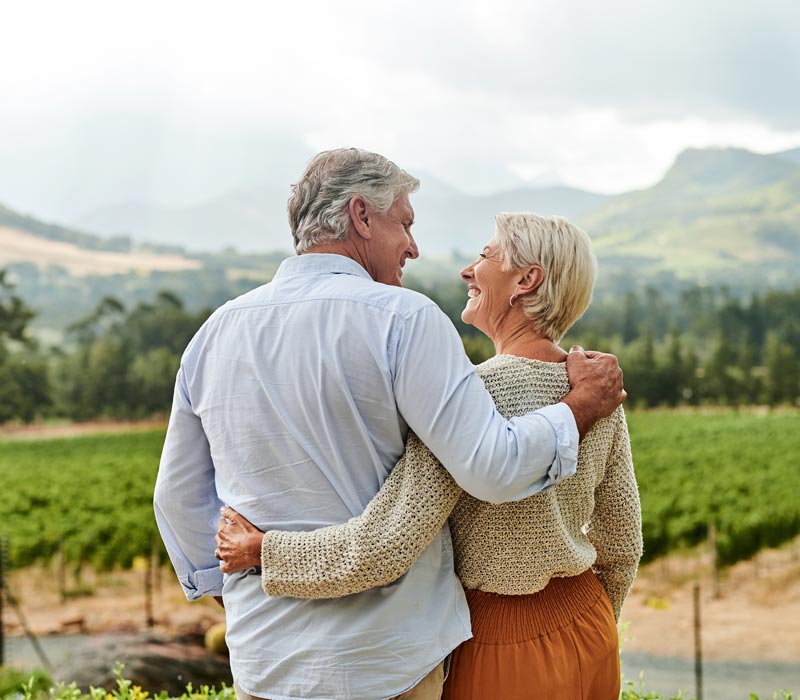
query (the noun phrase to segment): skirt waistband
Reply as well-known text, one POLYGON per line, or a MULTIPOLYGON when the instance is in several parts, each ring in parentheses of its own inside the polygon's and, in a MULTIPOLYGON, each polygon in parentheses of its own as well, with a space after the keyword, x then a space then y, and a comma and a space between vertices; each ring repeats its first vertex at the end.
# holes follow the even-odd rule
POLYGON ((533 594, 519 595, 504 595, 468 589, 465 592, 471 615, 474 637, 474 641, 487 644, 515 643, 535 639, 565 626, 590 609, 605 592, 597 576, 591 569, 573 577, 552 578, 544 589, 533 594))

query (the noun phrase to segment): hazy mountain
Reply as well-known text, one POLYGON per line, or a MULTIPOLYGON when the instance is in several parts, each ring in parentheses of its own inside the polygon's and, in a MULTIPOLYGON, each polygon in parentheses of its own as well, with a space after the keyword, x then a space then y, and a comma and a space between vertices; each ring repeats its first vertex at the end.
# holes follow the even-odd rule
POLYGON ((291 250, 291 235, 288 227, 286 209, 289 190, 288 186, 283 188, 272 187, 241 189, 196 205, 187 207, 162 207, 145 202, 132 202, 104 207, 82 215, 73 223, 88 230, 128 236, 137 240, 182 247, 195 251, 219 251, 229 248, 245 251, 291 250))
MULTIPOLYGON (((609 197, 561 186, 524 188, 481 197, 469 195, 424 173, 420 190, 413 198, 416 214, 415 234, 423 254, 433 266, 418 264, 419 270, 435 269, 436 258, 449 257, 454 251, 470 257, 492 234, 496 212, 525 210, 562 215, 582 225, 593 239, 603 270, 621 269, 640 276, 664 270, 685 278, 734 278, 745 270, 769 283, 782 279, 799 279, 800 259, 800 148, 768 156, 734 148, 725 149, 690 149, 681 153, 660 182, 650 188, 609 197)), ((123 235, 108 240, 79 231, 42 223, 0 207, 0 225, 12 225, 28 232, 90 248, 124 252, 138 247, 131 239, 185 247, 188 251, 233 249, 248 251, 292 250, 285 210, 288 188, 268 186, 237 191, 192 207, 167 209, 143 203, 104 208, 82 218, 83 228, 123 235)), ((252 268, 255 255, 201 255, 202 260, 216 269, 252 268)))
MULTIPOLYGON (((239 190, 192 207, 166 208, 139 202, 106 207, 86 214, 73 223, 84 229, 131 237, 136 240, 181 247, 197 251, 218 251, 230 247, 243 251, 291 250, 291 238, 286 217, 288 188, 265 187, 239 190)), ((524 210, 560 214, 574 219, 605 202, 607 197, 561 186, 521 189, 480 197, 468 195, 431 176, 423 176, 420 190, 412 198, 416 213, 415 231, 422 249, 429 254, 448 254, 454 249, 471 251, 483 245, 493 231, 495 214, 500 211, 524 210)))
POLYGON ((800 148, 793 149, 773 154, 776 157, 791 161, 793 162, 800 163, 800 148))
POLYGON ((728 270, 734 285, 736 271, 757 266, 766 283, 791 274, 797 280, 796 265, 800 258, 800 165, 783 156, 756 154, 739 149, 691 149, 682 153, 661 181, 649 189, 622 195, 578 220, 593 237, 596 251, 601 258, 638 260, 639 272, 646 268, 671 270, 680 276, 701 278, 728 270))
POLYGON ((543 214, 557 214, 571 219, 575 219, 606 202, 608 197, 563 186, 519 189, 487 196, 477 197, 459 193, 444 197, 426 191, 424 185, 413 198, 416 215, 415 235, 422 251, 428 254, 448 254, 453 251, 476 253, 491 236, 494 230, 494 218, 497 213, 507 211, 531 211, 543 214))

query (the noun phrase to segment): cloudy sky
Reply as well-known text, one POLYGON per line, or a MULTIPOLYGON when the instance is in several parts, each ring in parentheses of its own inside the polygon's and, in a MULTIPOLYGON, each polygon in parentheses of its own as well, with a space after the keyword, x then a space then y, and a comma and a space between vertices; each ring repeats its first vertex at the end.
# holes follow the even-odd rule
POLYGON ((795 0, 678 0, 662 1, 486 0, 379 2, 372 0, 246 2, 73 0, 52 2, 0 2, 0 203, 47 218, 69 221, 105 204, 144 201, 170 206, 196 203, 241 187, 287 184, 297 178, 310 154, 325 148, 352 144, 384 153, 422 178, 434 176, 468 192, 486 193, 520 185, 559 182, 600 192, 617 192, 650 185, 659 179, 679 151, 689 146, 736 145, 765 153, 800 146, 800 4, 795 0))

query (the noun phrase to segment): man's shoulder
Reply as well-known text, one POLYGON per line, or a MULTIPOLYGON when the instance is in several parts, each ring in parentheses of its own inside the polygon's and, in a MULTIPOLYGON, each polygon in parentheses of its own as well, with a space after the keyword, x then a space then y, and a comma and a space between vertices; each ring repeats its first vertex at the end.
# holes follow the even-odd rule
POLYGON ((438 310, 438 306, 428 296, 413 290, 379 283, 372 280, 350 275, 331 275, 325 277, 322 284, 288 288, 275 285, 271 282, 260 286, 229 301, 217 309, 209 320, 223 316, 232 310, 274 305, 304 303, 312 304, 339 303, 359 305, 377 308, 402 317, 409 317, 426 308, 438 310))
POLYGON ((360 280, 358 285, 353 290, 352 300, 357 303, 374 306, 404 318, 409 317, 424 309, 438 309, 434 301, 422 293, 406 288, 387 285, 367 280, 360 280))

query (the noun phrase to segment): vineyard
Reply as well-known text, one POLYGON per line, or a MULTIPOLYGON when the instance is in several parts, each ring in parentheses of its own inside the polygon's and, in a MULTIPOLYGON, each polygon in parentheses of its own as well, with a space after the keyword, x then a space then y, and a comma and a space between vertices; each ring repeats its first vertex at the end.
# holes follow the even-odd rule
POLYGON ((129 567, 137 555, 150 552, 157 534, 152 507, 152 496, 164 434, 161 430, 36 441, 0 442, 0 510, 5 518, 0 533, 8 535, 10 564, 15 567, 50 561, 59 551, 69 563, 88 563, 102 570, 116 566, 129 567))
POLYGON ((725 566, 749 558, 762 548, 778 546, 800 534, 800 411, 786 411, 769 413, 725 412, 709 414, 655 411, 628 415, 632 447, 642 503, 646 562, 674 550, 694 546, 706 540, 711 524, 716 528, 719 563, 725 566))
MULTIPOLYGON (((716 528, 720 563, 729 564, 749 557, 764 546, 776 546, 800 534, 800 412, 787 411, 764 414, 725 412, 708 414, 655 411, 629 414, 629 424, 642 501, 646 559, 653 559, 674 550, 691 547, 706 540, 710 523, 716 528)), ((8 535, 10 564, 15 567, 49 561, 58 554, 72 564, 87 563, 99 569, 130 566, 135 556, 150 553, 156 534, 151 499, 164 432, 163 430, 50 440, 0 442, 0 513, 4 514, 0 534, 8 535)))

